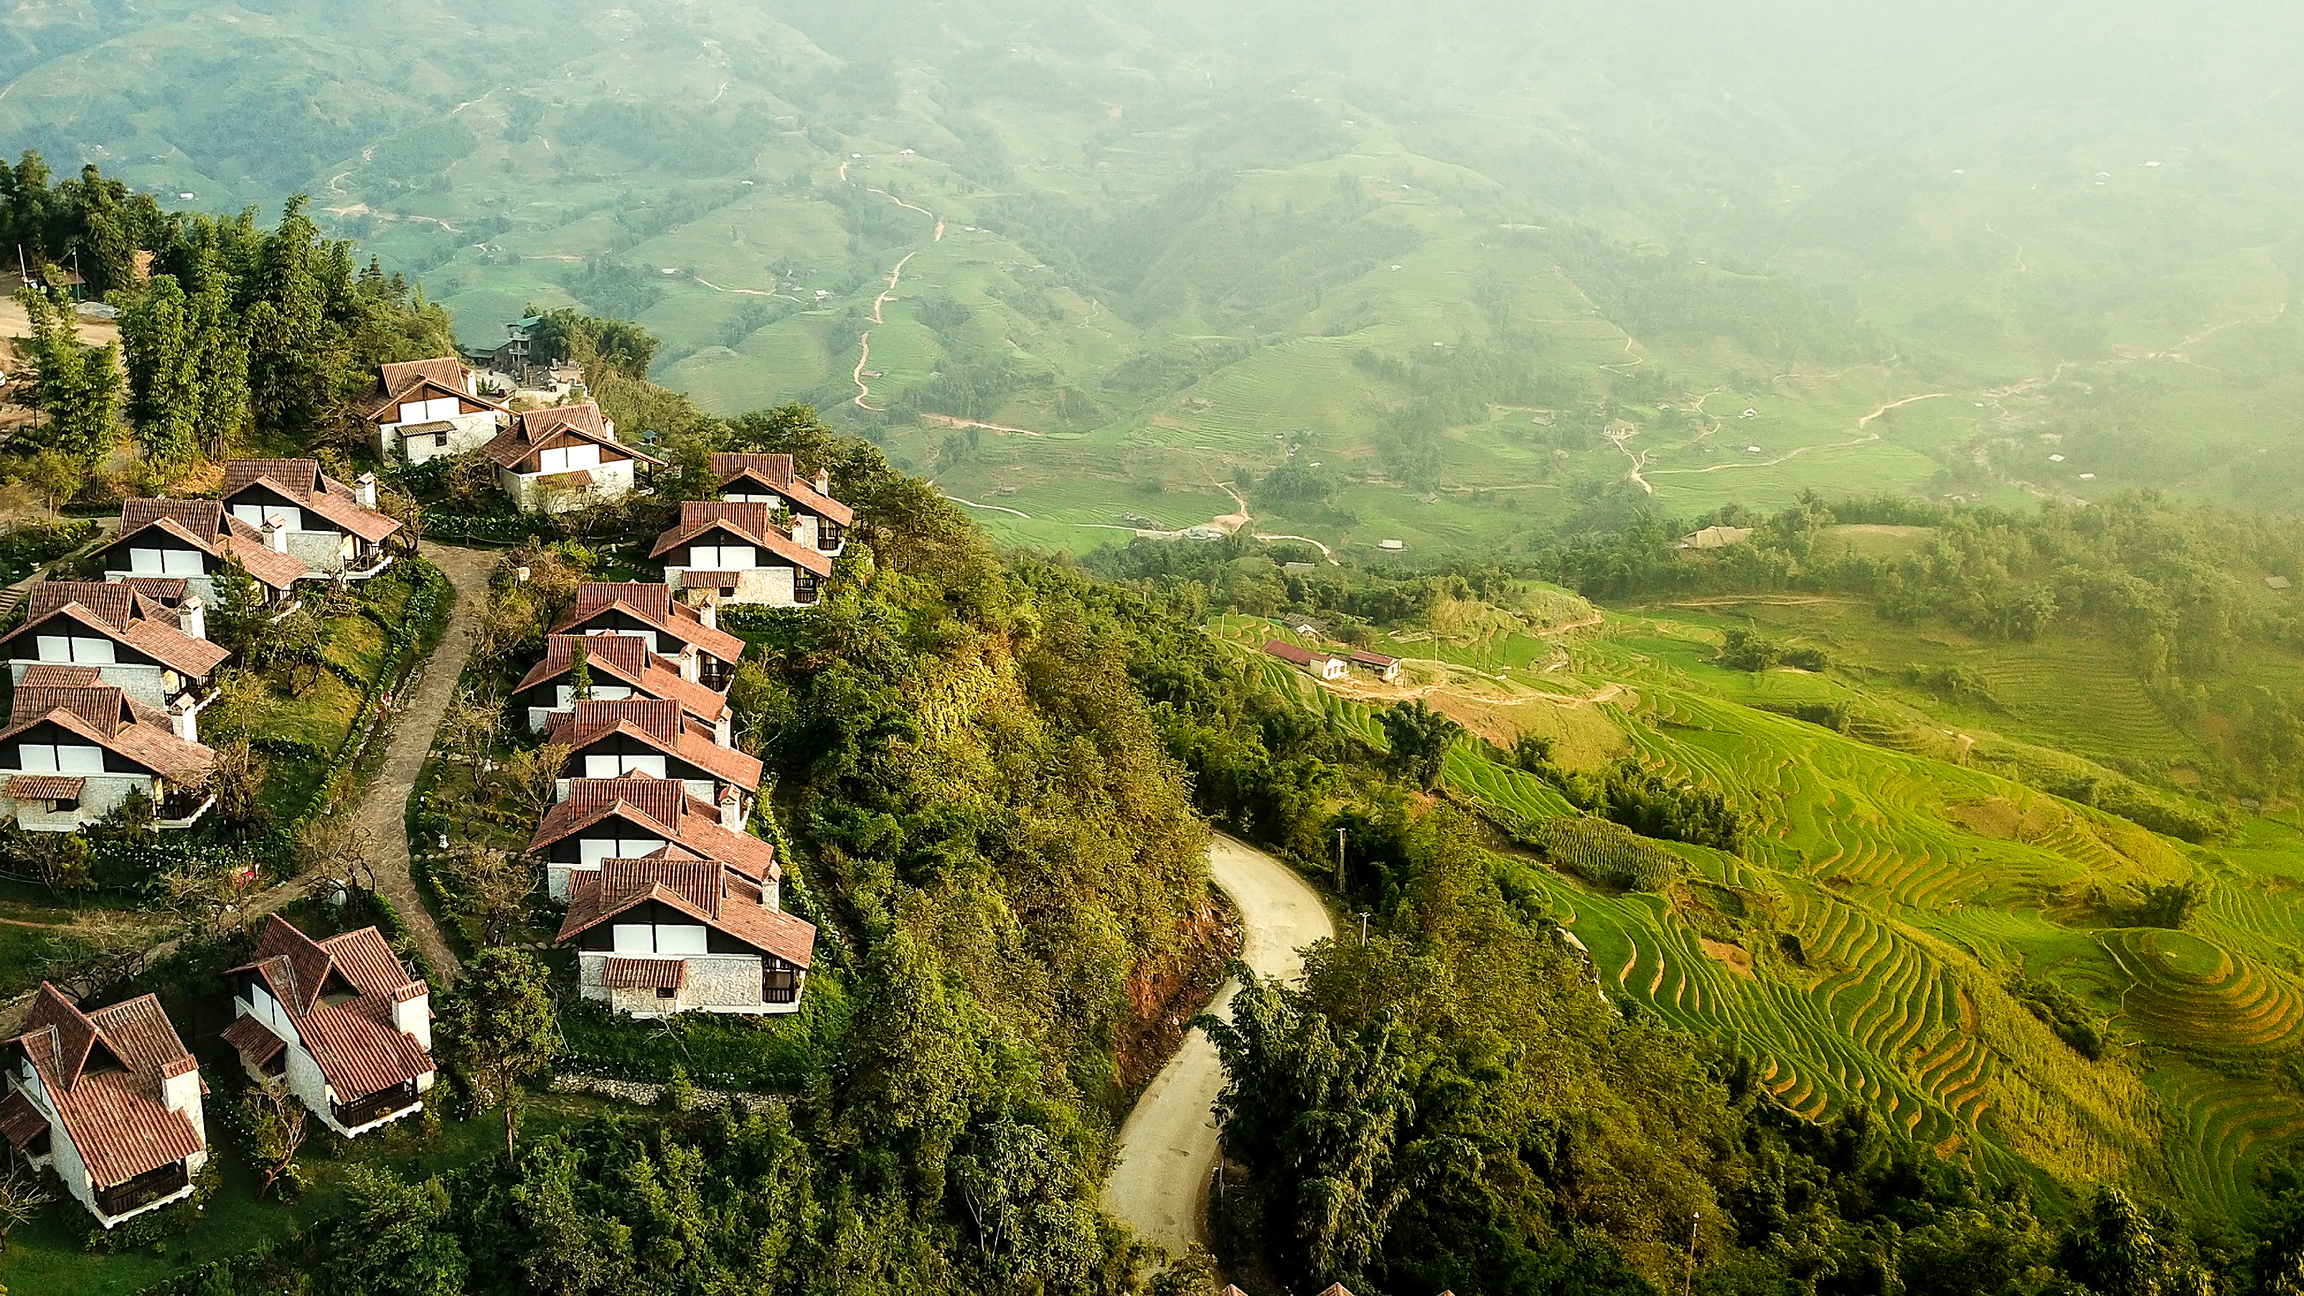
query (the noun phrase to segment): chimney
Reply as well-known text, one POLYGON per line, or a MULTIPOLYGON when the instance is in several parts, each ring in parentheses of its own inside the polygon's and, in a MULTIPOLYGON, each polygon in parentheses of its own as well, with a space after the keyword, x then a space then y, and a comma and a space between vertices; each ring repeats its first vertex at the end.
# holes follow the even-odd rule
POLYGON ((683 680, 692 683, 700 682, 701 674, 700 654, 694 645, 684 645, 679 655, 679 672, 683 680))
POLYGON ((179 702, 179 709, 172 717, 172 727, 177 737, 187 742, 196 743, 200 740, 197 719, 197 706, 189 695, 179 702))
POLYGON ((275 513, 269 517, 263 529, 267 544, 275 552, 284 554, 288 552, 288 528, 285 514, 275 513))
POLYGON ((733 747, 732 736, 732 710, 724 708, 715 725, 714 732, 716 744, 722 747, 733 747))
POLYGON ((186 1115, 195 1130, 204 1130, 204 1117, 201 1098, 202 1084, 197 1065, 189 1058, 185 1058, 182 1071, 171 1074, 164 1068, 161 1089, 163 1107, 186 1115))
POLYGON ((761 888, 762 908, 781 911, 781 869, 779 865, 771 864, 767 877, 762 880, 761 888))
POLYGON ((373 472, 364 472, 356 481, 357 494, 359 502, 364 508, 375 510, 378 506, 378 479, 373 472))
POLYGON ((698 609, 698 618, 699 624, 708 629, 717 629, 716 601, 708 598, 698 609))
POLYGON ((396 992, 393 1008, 394 1027, 412 1037, 418 1045, 428 1051, 432 1048, 431 1012, 429 1006, 429 987, 424 981, 415 981, 396 992))
POLYGON ((719 799, 721 827, 731 832, 740 833, 744 831, 746 817, 742 795, 733 785, 722 788, 719 799))
POLYGON ((198 595, 188 595, 179 608, 179 624, 183 633, 197 639, 207 640, 204 604, 198 595))
POLYGON ((814 477, 814 486, 817 493, 828 498, 830 494, 829 487, 829 471, 820 467, 814 477))

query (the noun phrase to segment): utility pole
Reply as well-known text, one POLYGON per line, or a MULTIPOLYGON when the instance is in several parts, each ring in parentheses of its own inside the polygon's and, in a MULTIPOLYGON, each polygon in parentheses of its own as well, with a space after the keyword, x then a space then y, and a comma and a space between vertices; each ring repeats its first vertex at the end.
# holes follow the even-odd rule
POLYGON ((1697 1238, 1697 1226, 1701 1213, 1692 1213, 1690 1237, 1684 1276, 1683 1296, 1687 1296, 1692 1286, 1693 1259, 1697 1238))
POLYGON ((1359 914, 1360 922, 1360 943, 1363 948, 1367 940, 1368 923, 1370 916, 1369 911, 1363 911, 1359 914))
POLYGON ((1340 827, 1337 831, 1337 863, 1336 888, 1340 897, 1345 893, 1346 830, 1340 827))

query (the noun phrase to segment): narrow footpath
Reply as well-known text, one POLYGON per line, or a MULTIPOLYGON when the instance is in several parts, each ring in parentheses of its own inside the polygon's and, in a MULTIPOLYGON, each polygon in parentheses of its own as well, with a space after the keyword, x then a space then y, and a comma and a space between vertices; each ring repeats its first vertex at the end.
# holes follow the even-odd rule
POLYGON ((453 982, 460 963, 442 936, 413 879, 405 813, 417 777, 433 745, 472 649, 472 630, 486 602, 489 575, 498 557, 494 553, 427 543, 422 555, 441 570, 457 592, 453 613, 436 650, 404 685, 387 722, 385 758, 354 812, 377 852, 376 886, 409 927, 439 983, 453 982))
MULTIPOLYGON (((1206 1202, 1217 1161, 1218 1133, 1211 1110, 1224 1081, 1216 1049, 1203 1030, 1195 1029, 1142 1095, 1121 1129, 1118 1160, 1102 1194, 1105 1208, 1144 1238, 1180 1255, 1193 1245, 1206 1245, 1206 1202)), ((1262 851, 1220 833, 1210 847, 1211 881, 1237 905, 1243 923, 1242 961, 1260 977, 1293 981, 1303 973, 1302 948, 1336 933, 1321 896, 1289 867, 1262 851)), ((1228 979, 1217 991, 1206 1011, 1228 1019, 1239 982, 1228 979)))

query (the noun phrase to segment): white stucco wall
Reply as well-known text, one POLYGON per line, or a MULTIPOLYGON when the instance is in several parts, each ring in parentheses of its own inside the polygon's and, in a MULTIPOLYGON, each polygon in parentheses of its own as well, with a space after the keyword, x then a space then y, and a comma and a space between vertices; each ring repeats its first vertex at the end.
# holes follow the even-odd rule
POLYGON ((797 1012, 799 999, 790 1004, 768 1005, 761 1000, 762 962, 751 955, 693 955, 673 961, 686 963, 684 982, 674 999, 660 999, 654 989, 609 989, 601 983, 607 958, 628 956, 586 951, 579 955, 580 990, 584 997, 609 1004, 615 1011, 638 1018, 658 1018, 690 1011, 761 1015, 797 1012))
POLYGON ((501 429, 498 415, 490 410, 443 420, 429 420, 414 426, 427 426, 431 423, 446 422, 451 426, 446 446, 438 446, 432 433, 420 433, 410 442, 403 435, 404 424, 395 422, 379 424, 379 447, 386 457, 400 457, 410 464, 422 464, 434 458, 455 456, 481 448, 494 439, 501 429))
POLYGON ((520 512, 546 512, 548 503, 555 512, 571 511, 629 494, 635 485, 634 460, 622 460, 587 469, 593 480, 588 490, 557 495, 550 487, 551 477, 540 474, 523 475, 499 468, 498 483, 520 512))

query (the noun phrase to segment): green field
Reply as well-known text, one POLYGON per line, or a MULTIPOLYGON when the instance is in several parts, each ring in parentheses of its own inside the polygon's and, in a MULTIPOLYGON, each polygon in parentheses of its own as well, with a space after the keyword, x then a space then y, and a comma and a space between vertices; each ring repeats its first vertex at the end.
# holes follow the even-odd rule
POLYGON ((2288 226, 2304 144, 2281 109, 2304 27, 2291 16, 2099 14, 2087 58, 2065 58, 2052 16, 2007 8, 1944 17, 1904 40, 1896 67, 1834 91, 1831 70, 1868 61, 1844 30, 1769 11, 1743 20, 1697 4, 1498 25, 1460 4, 1349 11, 1182 0, 1155 13, 1093 0, 1057 17, 1021 0, 973 0, 912 31, 809 0, 750 6, 653 0, 590 13, 519 0, 473 15, 426 0, 384 11, 288 2, 216 8, 173 0, 121 10, 73 0, 0 16, 0 137, 41 148, 60 171, 91 160, 180 206, 222 211, 309 191, 320 217, 451 308, 468 343, 486 343, 528 303, 635 317, 666 340, 655 375, 721 413, 807 398, 965 500, 1003 541, 1084 551, 1142 524, 1172 531, 1234 511, 1223 482, 1250 496, 1253 530, 1310 535, 1336 547, 1495 552, 1595 508, 1651 502, 1674 516, 1824 493, 1912 492, 2001 503, 2090 498, 2137 485, 2279 507, 2304 485, 2304 461, 2280 433, 2304 387, 2304 334, 2289 307, 2304 249, 2288 226), (1318 501, 1259 495, 1252 482, 1285 462, 1322 464, 1333 479, 1318 501), (1451 49, 1445 78, 1375 51, 1451 49), (2095 106, 2077 119, 2050 106, 2064 89, 2095 106))
MULTIPOLYGON (((1545 829, 1580 814, 1555 788, 1466 739, 1449 755, 1442 791, 1520 839, 1557 845, 1498 853, 1498 878, 1525 911, 1555 920, 1588 950, 1597 987, 1751 1059, 1758 1082, 1792 1111, 1821 1120, 1861 1103, 1912 1145, 1998 1173, 2113 1182, 2231 1214, 2251 1210, 2254 1166, 2304 1133, 2304 1096, 2284 1065, 2304 1032, 2304 912, 2291 897, 2304 874, 2304 831, 2267 818, 2250 819, 2232 840, 2204 850, 2025 784, 1978 756, 2070 725, 2060 699, 2098 699, 2108 714, 2068 730, 2074 752, 2142 742, 2151 761, 2199 751, 2149 704, 2119 704, 2136 689, 2123 668, 2071 669, 2088 655, 2079 641, 1988 653, 2009 663, 2008 696, 2041 699, 2040 708, 1960 716, 1894 681, 1892 658, 1938 662, 1985 650, 1894 635, 1830 604, 1804 627, 1856 664, 1818 676, 1783 669, 1750 676, 1712 665, 1720 624, 1757 612, 1785 631, 1818 606, 1754 604, 1612 613, 1604 626, 1539 641, 1570 659, 1559 669, 1510 680, 1536 656, 1448 636, 1386 696, 1353 682, 1341 694, 1268 657, 1254 661, 1352 734, 1381 745, 1373 710, 1391 697, 1426 696, 1491 740, 1518 730, 1581 735, 1559 750, 1567 766, 1588 768, 1626 754, 1668 777, 1727 792, 1752 826, 1740 854, 1669 843, 1680 879, 1654 892, 1610 892, 1579 880, 1579 852, 1605 848, 1545 829), (2018 978, 2052 982, 2077 997, 2106 1031, 2102 1057, 2085 1058, 2013 992, 2018 978), (2127 927, 2116 906, 2155 884, 2195 880, 2205 898, 2186 930, 2127 927), (1840 733, 1764 709, 1825 699, 1898 723, 1840 733), (1972 743, 1893 742, 1909 729, 1958 724, 1972 743)), ((1272 635, 1312 643, 1274 621, 1228 615, 1208 628, 1246 653, 1272 635)))

